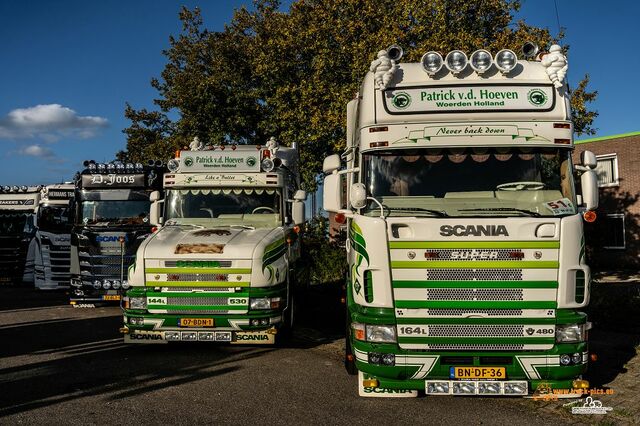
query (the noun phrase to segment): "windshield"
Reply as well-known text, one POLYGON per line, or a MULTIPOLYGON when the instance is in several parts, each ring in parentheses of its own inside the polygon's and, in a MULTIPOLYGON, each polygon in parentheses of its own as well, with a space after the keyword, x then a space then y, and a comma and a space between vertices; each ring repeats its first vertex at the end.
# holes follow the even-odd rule
POLYGON ((115 225, 136 225, 147 224, 149 219, 150 202, 147 200, 102 200, 100 201, 82 201, 81 206, 81 220, 83 224, 88 225, 108 226, 115 225))
POLYGON ((32 213, 2 212, 0 212, 0 236, 9 236, 14 237, 32 233, 34 230, 32 213))
MULTIPOLYGON (((401 151, 382 151, 363 155, 363 174, 368 193, 385 206, 385 214, 393 216, 411 215, 442 216, 558 216, 576 213, 570 151, 566 149, 546 148, 505 148, 433 149, 429 148, 401 151)), ((370 202, 364 214, 378 215, 380 209, 370 202)))
POLYGON ((57 233, 70 233, 71 226, 68 221, 68 206, 64 205, 57 206, 49 205, 45 205, 39 207, 38 214, 38 228, 43 231, 57 233))
POLYGON ((167 224, 193 224, 204 225, 208 224, 223 225, 244 225, 257 227, 278 226, 281 222, 281 196, 279 190, 260 188, 218 188, 214 189, 172 189, 166 191, 166 214, 167 224))

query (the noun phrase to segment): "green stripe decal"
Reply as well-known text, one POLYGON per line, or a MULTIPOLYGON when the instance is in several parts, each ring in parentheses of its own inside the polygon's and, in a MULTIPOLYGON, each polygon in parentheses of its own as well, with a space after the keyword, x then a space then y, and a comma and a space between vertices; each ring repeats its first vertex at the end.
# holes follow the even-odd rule
POLYGON ((557 288, 558 284, 557 281, 393 281, 393 287, 396 288, 479 288, 557 288))
POLYGON ((444 324, 453 324, 462 326, 467 325, 522 325, 526 326, 531 325, 542 325, 547 324, 552 325, 556 324, 556 318, 525 318, 521 317, 515 318, 435 318, 414 318, 396 317, 397 324, 424 325, 433 324, 437 325, 444 324))
POLYGON ((461 309, 471 309, 475 308, 480 309, 556 309, 556 301, 458 301, 454 300, 448 301, 425 301, 403 300, 399 300, 395 302, 396 308, 407 308, 411 309, 430 308, 461 309))
POLYGON ((453 337, 398 337, 398 343, 412 343, 435 344, 468 344, 547 344, 551 344, 555 343, 555 338, 519 337, 490 338, 488 337, 467 338, 453 337))
POLYGON ((144 273, 175 274, 183 273, 190 274, 251 274, 251 268, 193 268, 185 267, 181 268, 175 267, 177 268, 146 268, 144 273))
POLYGON ((268 252, 277 248, 279 248, 279 246, 284 245, 285 241, 284 238, 282 238, 271 243, 265 247, 265 253, 269 253, 268 252))
POLYGON ((247 282, 218 281, 154 281, 146 280, 146 287, 249 287, 251 283, 247 282))
POLYGON ((419 268, 472 268, 477 269, 500 268, 508 268, 529 269, 546 268, 551 269, 559 267, 559 261, 391 261, 392 268, 404 269, 419 268))
POLYGON ((400 242, 389 242, 390 249, 414 249, 425 248, 444 249, 448 248, 455 249, 470 249, 474 248, 481 249, 504 248, 519 249, 543 249, 547 248, 551 249, 560 247, 559 241, 500 241, 498 242, 492 241, 416 241, 404 241, 400 242))

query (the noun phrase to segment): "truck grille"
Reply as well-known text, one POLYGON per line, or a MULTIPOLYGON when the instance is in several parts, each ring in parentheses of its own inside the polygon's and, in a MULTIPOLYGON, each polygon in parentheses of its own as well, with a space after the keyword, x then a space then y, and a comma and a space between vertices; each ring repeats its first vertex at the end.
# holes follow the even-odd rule
POLYGON ((432 281, 473 281, 477 280, 482 281, 522 281, 522 269, 481 269, 459 268, 426 268, 427 280, 432 281))
POLYGON ((449 289, 446 288, 442 289, 427 289, 427 300, 434 300, 445 301, 450 300, 497 301, 519 301, 523 300, 523 289, 488 289, 484 288, 474 289, 455 289, 453 288, 449 289))
POLYGON ((428 336, 435 337, 449 337, 453 336, 458 337, 522 337, 524 334, 524 326, 520 325, 429 325, 427 328, 428 332, 428 336))
POLYGON ((228 305, 228 297, 167 297, 167 304, 170 305, 195 306, 211 306, 228 305))

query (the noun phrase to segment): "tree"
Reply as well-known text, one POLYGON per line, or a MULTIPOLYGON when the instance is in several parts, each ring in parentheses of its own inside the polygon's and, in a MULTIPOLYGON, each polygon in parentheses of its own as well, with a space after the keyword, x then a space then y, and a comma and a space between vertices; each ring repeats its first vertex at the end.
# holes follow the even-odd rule
MULTIPOLYGON (((257 0, 253 12, 243 8, 236 11, 230 24, 220 33, 205 30, 198 10, 181 9, 180 15, 184 29, 177 38, 170 38, 170 48, 163 53, 169 58, 160 80, 151 80, 160 95, 155 102, 161 110, 154 115, 146 111, 128 110, 127 116, 133 123, 126 131, 128 138, 128 155, 132 158, 144 151, 136 148, 148 143, 157 144, 159 153, 169 146, 176 148, 184 145, 195 136, 212 143, 235 141, 263 144, 270 135, 287 145, 296 142, 301 149, 301 164, 307 189, 315 189, 315 177, 325 156, 343 150, 345 141, 346 103, 353 98, 375 52, 394 43, 403 46, 408 61, 418 61, 427 50, 446 52, 455 48, 470 52, 484 47, 494 52, 506 47, 518 51, 526 40, 545 47, 555 41, 548 30, 513 21, 513 14, 521 5, 516 0, 297 0, 286 13, 279 11, 280 2, 273 0, 257 0), (166 115, 174 111, 179 112, 179 119, 171 122, 166 115)), ((587 104, 594 100, 598 92, 587 92, 587 76, 572 94, 576 133, 590 133, 597 113, 589 110, 587 104)))

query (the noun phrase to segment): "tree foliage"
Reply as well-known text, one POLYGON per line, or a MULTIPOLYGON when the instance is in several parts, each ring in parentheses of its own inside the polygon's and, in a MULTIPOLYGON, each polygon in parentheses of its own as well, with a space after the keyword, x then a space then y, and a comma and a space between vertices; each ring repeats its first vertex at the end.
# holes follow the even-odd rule
MULTIPOLYGON (((342 151, 345 143, 346 104, 355 94, 376 52, 394 43, 403 46, 408 61, 418 61, 427 50, 446 52, 455 48, 470 52, 479 48, 486 48, 494 52, 506 47, 518 52, 524 41, 532 41, 544 47, 555 41, 548 30, 531 26, 522 21, 514 22, 513 13, 519 9, 520 2, 513 0, 299 0, 293 3, 288 12, 281 12, 278 0, 256 0, 252 11, 240 7, 223 31, 212 32, 205 29, 199 11, 183 8, 179 14, 183 25, 180 35, 170 38, 170 46, 164 53, 168 60, 160 78, 150 82, 160 95, 155 101, 160 111, 135 110, 128 105, 125 115, 133 122, 125 131, 128 138, 127 150, 120 157, 139 160, 153 152, 163 155, 187 144, 194 136, 213 144, 231 141, 263 144, 270 135, 287 145, 296 142, 301 149, 303 178, 308 190, 315 187, 314 175, 321 169, 322 159, 328 154, 342 151), (167 117, 172 114, 180 116, 175 121, 167 117)), ((587 108, 598 93, 587 91, 587 76, 573 93, 575 133, 593 133, 592 123, 597 114, 587 108)))

